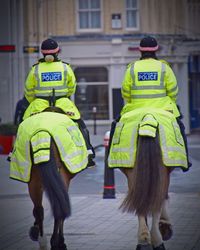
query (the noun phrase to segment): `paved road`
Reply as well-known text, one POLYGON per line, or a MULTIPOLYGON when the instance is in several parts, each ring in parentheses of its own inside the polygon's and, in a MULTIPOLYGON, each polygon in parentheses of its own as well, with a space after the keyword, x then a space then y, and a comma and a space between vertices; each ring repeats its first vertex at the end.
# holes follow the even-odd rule
MULTIPOLYGON (((116 199, 102 199, 104 166, 103 164, 104 150, 102 147, 97 152, 97 167, 94 169, 88 169, 80 174, 74 179, 70 188, 70 194, 72 205, 72 216, 65 222, 65 236, 69 250, 135 250, 137 230, 137 222, 136 217, 128 214, 123 214, 118 208, 122 201, 127 188, 126 180, 119 170, 115 171, 116 191, 116 199)), ((170 212, 174 227, 174 235, 172 239, 166 243, 167 250, 200 250, 200 169, 199 165, 200 161, 200 142, 199 137, 189 138, 190 155, 193 161, 193 168, 188 172, 176 171, 172 174, 170 190, 170 212)), ((32 205, 28 196, 26 184, 15 181, 9 179, 9 166, 5 156, 0 156, 0 250, 31 250, 38 249, 38 244, 31 241, 28 237, 28 230, 33 221, 32 214, 32 205)), ((50 209, 46 198, 44 198, 45 212, 45 231, 49 240, 53 227, 50 209)), ((102 143, 102 136, 92 138, 95 145, 102 143)))

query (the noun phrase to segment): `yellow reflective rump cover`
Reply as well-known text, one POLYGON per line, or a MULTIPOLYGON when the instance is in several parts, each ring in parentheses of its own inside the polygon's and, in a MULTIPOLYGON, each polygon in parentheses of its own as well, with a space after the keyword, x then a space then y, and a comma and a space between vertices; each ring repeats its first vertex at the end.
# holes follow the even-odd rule
MULTIPOLYGON (((180 130, 179 126, 174 115, 171 113, 158 108, 154 109, 141 108, 123 114, 120 120, 117 124, 112 141, 111 145, 110 152, 108 159, 108 163, 109 167, 113 168, 118 167, 125 167, 130 168, 134 167, 135 161, 136 160, 137 144, 139 129, 141 135, 147 133, 147 130, 141 130, 142 126, 143 128, 147 127, 148 123, 143 121, 149 121, 149 128, 150 128, 148 133, 152 133, 152 126, 157 126, 158 128, 160 144, 161 145, 162 157, 164 165, 170 167, 180 167, 183 169, 188 169, 185 147, 183 139, 180 130), (152 117, 154 119, 149 119, 152 117)), ((153 136, 149 134, 149 136, 155 137, 153 136)))
POLYGON ((11 156, 10 171, 10 177, 24 182, 29 182, 31 169, 33 163, 36 164, 49 160, 50 152, 50 145, 51 137, 55 141, 62 161, 67 168, 71 173, 76 173, 86 168, 88 161, 88 155, 87 150, 83 136, 79 129, 77 124, 70 119, 67 115, 53 112, 43 112, 36 115, 34 115, 26 119, 20 124, 14 146, 13 152, 11 156), (31 147, 32 149, 32 158, 31 155, 31 147))
MULTIPOLYGON (((68 113, 72 114, 70 116, 71 119, 80 119, 80 113, 75 105, 70 99, 66 97, 59 98, 61 99, 56 100, 55 106, 62 109, 66 114, 68 113)), ((24 114, 23 119, 24 120, 34 114, 40 113, 41 112, 47 108, 49 107, 49 101, 40 98, 36 98, 35 100, 30 103, 24 114)))

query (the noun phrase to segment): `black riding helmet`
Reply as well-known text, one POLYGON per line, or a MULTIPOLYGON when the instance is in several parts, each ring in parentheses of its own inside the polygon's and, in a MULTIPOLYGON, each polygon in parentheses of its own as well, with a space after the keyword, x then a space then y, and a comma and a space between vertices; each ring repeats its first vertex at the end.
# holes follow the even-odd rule
POLYGON ((51 39, 47 39, 43 41, 41 45, 41 53, 43 54, 44 58, 45 61, 48 62, 52 62, 57 60, 59 58, 57 57, 60 50, 58 44, 55 40, 51 39))
POLYGON ((154 38, 150 36, 146 36, 148 37, 144 37, 140 42, 139 50, 143 52, 144 51, 154 51, 154 52, 158 50, 158 44, 155 38, 154 38))
POLYGON ((59 52, 59 48, 58 44, 55 40, 51 39, 47 39, 43 41, 41 45, 41 50, 42 54, 55 54, 59 52))
POLYGON ((141 55, 141 59, 150 58, 158 59, 157 58, 155 52, 157 51, 159 47, 158 48, 158 44, 156 40, 156 39, 150 36, 146 36, 148 37, 144 37, 140 42, 139 50, 140 50, 142 57, 141 55))

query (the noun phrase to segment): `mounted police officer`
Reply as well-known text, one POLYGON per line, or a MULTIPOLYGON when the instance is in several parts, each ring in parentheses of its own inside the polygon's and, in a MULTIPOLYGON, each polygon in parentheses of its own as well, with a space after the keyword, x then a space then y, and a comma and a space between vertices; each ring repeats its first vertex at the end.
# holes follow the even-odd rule
MULTIPOLYGON (((176 78, 171 68, 167 62, 163 60, 158 60, 156 55, 156 51, 158 51, 159 47, 155 38, 148 36, 143 38, 140 42, 139 49, 141 53, 141 57, 140 60, 130 63, 125 73, 124 79, 122 83, 122 88, 121 90, 122 96, 125 102, 126 103, 121 112, 121 115, 129 111, 139 108, 151 107, 152 108, 161 108, 174 114, 180 127, 181 132, 184 140, 187 153, 188 155, 187 142, 184 125, 181 120, 181 115, 178 108, 176 103, 178 92, 178 87, 176 78)), ((116 122, 113 122, 111 130, 111 138, 114 132, 116 122)), ((191 166, 191 164, 188 160, 188 166, 191 166)))
POLYGON ((88 157, 89 161, 88 166, 92 166, 95 165, 93 158, 95 157, 95 153, 90 141, 89 137, 89 133, 83 120, 81 119, 80 114, 74 103, 68 98, 75 93, 76 87, 76 79, 73 71, 69 64, 60 60, 58 56, 60 49, 57 42, 52 39, 47 39, 42 42, 41 47, 41 52, 44 56, 37 63, 33 65, 29 73, 25 82, 24 91, 24 103, 28 103, 28 107, 25 112, 23 118, 24 119, 35 113, 43 111, 47 105, 51 107, 54 98, 55 106, 61 109, 73 120, 78 123, 80 130, 84 136, 88 151, 88 157), (54 96, 52 96, 52 89, 54 92, 54 96))

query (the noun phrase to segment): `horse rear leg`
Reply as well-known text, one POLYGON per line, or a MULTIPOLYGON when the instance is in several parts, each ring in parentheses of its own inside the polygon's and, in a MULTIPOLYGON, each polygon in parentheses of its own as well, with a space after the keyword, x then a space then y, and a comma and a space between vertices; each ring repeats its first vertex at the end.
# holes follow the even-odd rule
POLYGON ((167 173, 168 173, 166 180, 165 178, 166 184, 166 189, 165 200, 163 202, 162 206, 160 219, 159 224, 159 228, 162 235, 162 239, 165 241, 169 240, 172 237, 173 233, 172 225, 170 219, 169 213, 168 210, 168 205, 169 197, 168 192, 170 180, 170 174, 173 169, 167 169, 167 173))
POLYGON ((172 236, 173 234, 173 230, 172 225, 168 211, 168 199, 166 198, 163 203, 161 213, 159 224, 159 229, 161 233, 162 237, 163 240, 165 241, 169 240, 172 236))
POLYGON ((30 229, 29 234, 30 238, 34 241, 38 241, 39 237, 43 237, 43 226, 44 212, 42 204, 43 190, 40 173, 39 172, 37 168, 33 167, 31 175, 31 179, 28 185, 29 194, 34 206, 33 211, 33 215, 35 219, 34 224, 30 229))
POLYGON ((136 250, 153 250, 152 246, 151 245, 151 240, 150 233, 148 227, 146 218, 143 216, 138 216, 138 244, 136 250))
POLYGON ((152 245, 155 247, 152 249, 157 250, 165 250, 164 244, 163 243, 162 236, 159 229, 159 224, 160 216, 161 212, 157 211, 158 212, 153 212, 152 217, 151 235, 151 239, 152 245))
POLYGON ((51 250, 67 250, 67 247, 65 243, 64 244, 63 227, 64 222, 63 219, 55 219, 54 224, 54 228, 52 236, 50 242, 51 246, 51 250))

